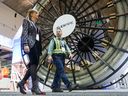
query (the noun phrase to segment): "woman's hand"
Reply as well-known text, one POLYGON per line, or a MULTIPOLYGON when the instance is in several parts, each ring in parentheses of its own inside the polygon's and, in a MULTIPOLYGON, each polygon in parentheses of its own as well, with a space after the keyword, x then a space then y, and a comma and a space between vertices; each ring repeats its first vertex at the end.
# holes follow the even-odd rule
POLYGON ((48 57, 48 63, 51 63, 53 60, 52 56, 50 54, 48 57))
POLYGON ((25 53, 29 53, 30 51, 30 49, 28 45, 25 45, 24 47, 24 51, 25 53))

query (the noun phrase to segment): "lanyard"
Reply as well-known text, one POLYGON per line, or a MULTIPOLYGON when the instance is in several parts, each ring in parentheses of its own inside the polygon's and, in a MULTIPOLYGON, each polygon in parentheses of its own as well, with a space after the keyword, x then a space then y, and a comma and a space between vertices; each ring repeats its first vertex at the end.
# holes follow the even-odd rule
POLYGON ((30 20, 29 19, 30 24, 31 22, 32 24, 36 30, 37 35, 38 33, 38 29, 35 24, 35 23, 30 20))

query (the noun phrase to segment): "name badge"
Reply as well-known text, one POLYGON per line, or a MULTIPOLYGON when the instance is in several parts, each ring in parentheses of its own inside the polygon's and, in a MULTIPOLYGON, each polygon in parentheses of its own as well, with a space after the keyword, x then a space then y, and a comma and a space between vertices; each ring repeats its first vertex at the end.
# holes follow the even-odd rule
POLYGON ((65 48, 63 47, 62 46, 62 51, 65 52, 65 48))
POLYGON ((39 41, 39 34, 36 34, 36 40, 39 41))

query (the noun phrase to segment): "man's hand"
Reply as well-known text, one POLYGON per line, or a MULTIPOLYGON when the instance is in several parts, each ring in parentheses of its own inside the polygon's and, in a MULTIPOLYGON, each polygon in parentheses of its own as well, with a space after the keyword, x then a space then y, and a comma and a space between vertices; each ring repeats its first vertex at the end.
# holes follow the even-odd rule
POLYGON ((73 58, 73 54, 71 52, 69 55, 70 60, 71 59, 73 58))
POLYGON ((51 63, 53 60, 52 56, 50 54, 48 57, 48 63, 51 63))

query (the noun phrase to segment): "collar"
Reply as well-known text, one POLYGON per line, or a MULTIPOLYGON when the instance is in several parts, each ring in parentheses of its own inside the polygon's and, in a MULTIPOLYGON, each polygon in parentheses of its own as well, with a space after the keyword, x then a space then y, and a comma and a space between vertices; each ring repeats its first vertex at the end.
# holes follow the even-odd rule
POLYGON ((56 37, 56 39, 60 40, 64 39, 61 37, 56 37))

